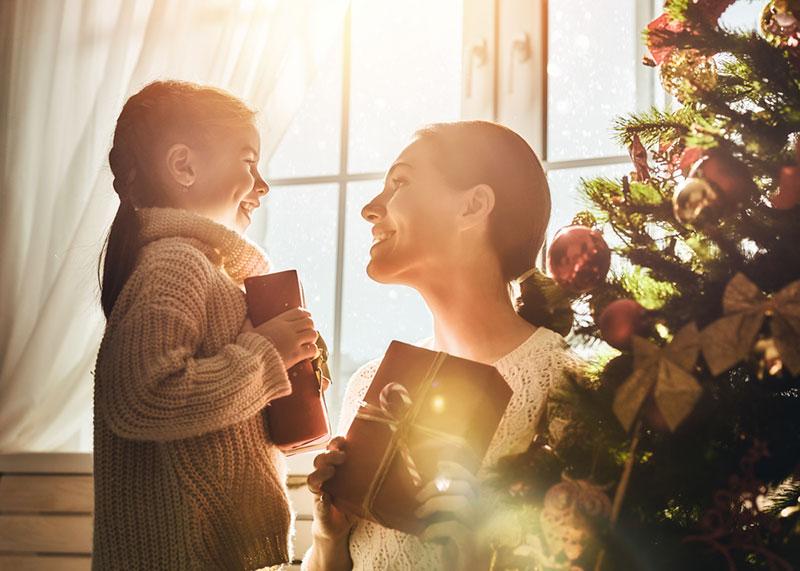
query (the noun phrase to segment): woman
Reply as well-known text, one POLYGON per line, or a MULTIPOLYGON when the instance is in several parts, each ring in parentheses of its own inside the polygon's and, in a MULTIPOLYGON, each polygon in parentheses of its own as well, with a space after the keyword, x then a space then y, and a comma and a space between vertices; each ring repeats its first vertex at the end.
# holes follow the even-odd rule
MULTIPOLYGON (((433 125, 420 131, 389 169, 382 192, 363 208, 362 216, 373 225, 373 241, 367 273, 374 281, 412 286, 422 295, 434 318, 434 337, 423 346, 496 366, 514 392, 477 477, 451 462, 439 467, 449 478, 449 486, 430 482, 420 491, 418 517, 435 519, 419 539, 340 512, 320 489, 347 456, 347 440, 336 437, 326 451, 315 459, 315 470, 308 478, 309 487, 316 496, 313 545, 305 560, 306 569, 386 569, 399 570, 488 568, 489 550, 481 542, 477 508, 481 476, 502 456, 526 450, 542 418, 548 390, 562 381, 573 360, 562 337, 546 328, 548 312, 542 305, 542 294, 531 282, 517 278, 530 276, 545 235, 550 213, 550 197, 545 174, 535 154, 521 137, 509 129, 493 123, 475 121, 433 125), (518 281, 522 293, 515 304, 509 292, 518 281)), ((339 432, 345 433, 376 371, 379 360, 363 366, 348 383, 339 432)))

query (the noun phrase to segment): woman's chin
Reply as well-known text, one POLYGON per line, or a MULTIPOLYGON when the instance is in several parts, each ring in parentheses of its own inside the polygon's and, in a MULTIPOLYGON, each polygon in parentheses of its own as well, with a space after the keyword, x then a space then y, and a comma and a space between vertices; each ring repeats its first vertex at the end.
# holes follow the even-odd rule
POLYGON ((394 273, 383 260, 377 259, 373 257, 370 260, 367 265, 366 272, 369 278, 378 283, 392 283, 392 277, 394 273))

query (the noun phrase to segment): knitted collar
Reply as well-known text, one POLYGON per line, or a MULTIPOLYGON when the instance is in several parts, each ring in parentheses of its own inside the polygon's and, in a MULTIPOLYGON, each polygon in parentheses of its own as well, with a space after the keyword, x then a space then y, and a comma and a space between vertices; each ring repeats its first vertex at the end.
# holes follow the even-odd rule
POLYGON ((201 215, 183 209, 151 207, 138 209, 137 214, 141 222, 140 241, 141 245, 164 238, 179 237, 191 239, 198 248, 215 264, 220 267, 239 285, 247 277, 268 273, 269 263, 264 252, 255 244, 243 236, 223 225, 201 215))

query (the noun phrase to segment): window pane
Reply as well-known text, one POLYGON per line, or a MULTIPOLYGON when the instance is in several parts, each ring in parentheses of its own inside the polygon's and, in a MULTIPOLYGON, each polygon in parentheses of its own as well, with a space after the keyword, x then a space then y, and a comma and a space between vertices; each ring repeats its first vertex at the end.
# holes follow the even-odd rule
POLYGON ((640 41, 640 32, 637 28, 635 0, 557 0, 549 3, 548 124, 548 161, 626 154, 624 150, 612 140, 612 124, 617 116, 634 111, 636 103, 636 66, 640 65, 636 44, 640 41))
POLYGON ((728 28, 746 30, 750 31, 758 29, 760 14, 764 3, 759 3, 737 2, 729 7, 723 14, 720 19, 720 24, 728 28))
POLYGON ((393 0, 352 0, 352 64, 349 160, 349 172, 382 172, 406 144, 415 130, 425 123, 457 120, 460 114, 461 46, 463 8, 461 0, 411 0, 400 2, 393 0))
POLYGON ((270 159, 266 172, 270 177, 279 178, 314 176, 335 174, 339 173, 340 153, 342 75, 342 40, 340 35, 332 43, 330 56, 318 71, 316 76, 305 97, 303 105, 291 122, 278 147, 270 159))
POLYGON ((547 175, 551 193, 552 205, 551 216, 548 231, 548 241, 560 228, 569 225, 576 213, 587 209, 588 203, 579 193, 579 185, 580 179, 590 179, 600 177, 616 178, 631 173, 632 167, 629 163, 621 164, 578 168, 550 171, 547 175))
POLYGON ((260 242, 269 255, 272 265, 271 272, 296 268, 302 282, 307 306, 312 313, 317 328, 332 347, 333 338, 337 235, 337 224, 336 215, 338 200, 337 185, 273 187, 266 199, 266 206, 259 210, 250 236, 260 242))
POLYGON ((380 357, 384 354, 391 340, 395 339, 407 342, 415 342, 432 335, 432 323, 430 315, 420 296, 413 290, 407 287, 379 284, 369 279, 365 272, 372 240, 371 226, 360 217, 361 208, 380 190, 381 181, 369 181, 350 185, 348 189, 343 300, 342 354, 340 368, 342 381, 346 381, 356 368, 369 360, 380 357))

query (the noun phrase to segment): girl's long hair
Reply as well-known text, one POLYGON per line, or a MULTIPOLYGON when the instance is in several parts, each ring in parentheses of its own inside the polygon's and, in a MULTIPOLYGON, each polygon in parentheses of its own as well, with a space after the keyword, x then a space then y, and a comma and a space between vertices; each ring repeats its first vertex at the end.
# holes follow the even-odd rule
POLYGON ((154 81, 128 99, 117 120, 112 147, 109 154, 109 164, 114 177, 113 186, 121 201, 100 254, 98 262, 98 278, 100 282, 102 308, 107 320, 125 284, 134 270, 140 246, 140 221, 136 210, 143 207, 170 206, 166 189, 167 181, 159 180, 158 161, 172 144, 202 145, 215 130, 227 126, 252 122, 256 113, 231 94, 216 88, 183 81, 154 81))

